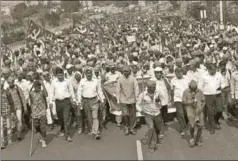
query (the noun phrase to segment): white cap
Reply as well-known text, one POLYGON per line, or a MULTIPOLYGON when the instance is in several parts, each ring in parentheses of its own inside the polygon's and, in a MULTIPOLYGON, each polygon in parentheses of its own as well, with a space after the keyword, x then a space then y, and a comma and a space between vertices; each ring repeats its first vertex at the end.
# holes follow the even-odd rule
POLYGON ((69 64, 67 64, 66 67, 66 69, 69 69, 73 67, 75 65, 69 64))
POLYGON ((227 50, 229 48, 227 47, 223 47, 223 50, 227 50))
POLYGON ((160 58, 159 61, 161 63, 165 63, 165 59, 164 58, 160 58))
POLYGON ((162 72, 164 70, 160 67, 157 67, 153 70, 156 72, 162 72))

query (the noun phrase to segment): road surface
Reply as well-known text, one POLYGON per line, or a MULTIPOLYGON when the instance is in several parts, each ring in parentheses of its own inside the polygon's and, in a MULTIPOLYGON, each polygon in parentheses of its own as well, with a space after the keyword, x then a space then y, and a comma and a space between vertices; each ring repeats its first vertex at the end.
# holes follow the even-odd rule
MULTIPOLYGON (((43 160, 60 159, 64 160, 69 159, 73 160, 77 159, 100 160, 137 160, 138 158, 136 139, 137 140, 141 139, 148 127, 145 125, 139 130, 136 136, 125 136, 121 130, 115 124, 109 123, 108 125, 108 129, 102 132, 102 139, 98 141, 91 138, 91 136, 85 134, 81 135, 75 134, 73 138, 75 140, 71 143, 68 143, 62 138, 55 137, 56 130, 48 134, 47 141, 49 142, 48 147, 44 149, 39 144, 34 152, 33 156, 29 157, 30 137, 30 133, 27 134, 24 140, 18 143, 15 143, 6 149, 2 150, 2 159, 9 160, 31 160, 38 159, 43 160)), ((166 135, 163 143, 158 145, 158 149, 153 153, 149 152, 147 147, 142 144, 142 154, 144 160, 184 160, 197 159, 195 160, 215 159, 219 160, 226 159, 238 159, 238 129, 231 124, 228 125, 222 120, 221 130, 212 135, 211 136, 207 130, 204 130, 203 137, 204 142, 203 147, 198 147, 190 148, 187 142, 188 136, 184 139, 180 138, 180 134, 175 130, 179 127, 177 122, 171 122, 166 132, 166 135)), ((37 139, 36 134, 35 137, 33 147, 36 147, 37 139)))

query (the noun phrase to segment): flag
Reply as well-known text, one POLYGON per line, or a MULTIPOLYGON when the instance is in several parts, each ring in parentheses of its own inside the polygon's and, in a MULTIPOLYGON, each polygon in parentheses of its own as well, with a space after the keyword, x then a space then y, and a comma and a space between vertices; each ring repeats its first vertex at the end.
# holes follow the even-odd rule
POLYGON ((87 32, 87 28, 85 26, 81 25, 78 26, 77 26, 73 29, 73 33, 76 34, 82 34, 82 35, 86 33, 87 32))
POLYGON ((27 34, 27 36, 29 39, 30 40, 36 41, 39 37, 43 36, 43 31, 40 26, 39 26, 32 20, 30 20, 28 29, 27 34))

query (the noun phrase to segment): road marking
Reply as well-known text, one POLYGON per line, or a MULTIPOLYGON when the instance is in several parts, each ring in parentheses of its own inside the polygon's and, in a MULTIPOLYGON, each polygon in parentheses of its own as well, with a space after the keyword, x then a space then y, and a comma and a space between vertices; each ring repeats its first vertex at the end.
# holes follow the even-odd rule
POLYGON ((143 156, 142 151, 141 141, 139 140, 136 141, 137 149, 137 156, 138 160, 143 160, 143 156))

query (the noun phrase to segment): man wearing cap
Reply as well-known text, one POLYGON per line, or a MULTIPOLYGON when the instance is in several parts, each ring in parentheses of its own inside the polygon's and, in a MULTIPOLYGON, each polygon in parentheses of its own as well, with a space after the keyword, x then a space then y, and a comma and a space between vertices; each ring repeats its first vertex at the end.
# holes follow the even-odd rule
POLYGON ((63 69, 58 67, 56 70, 57 79, 56 80, 52 82, 52 94, 50 106, 51 110, 53 107, 53 105, 55 102, 57 114, 59 123, 61 127, 59 134, 59 136, 64 136, 65 134, 66 139, 68 142, 72 142, 72 139, 70 135, 71 121, 71 115, 72 109, 75 105, 76 107, 76 101, 72 85, 69 80, 65 79, 64 75, 64 71, 63 69))
POLYGON ((213 64, 213 63, 208 66, 208 72, 207 72, 201 76, 201 78, 199 82, 199 86, 198 86, 203 92, 205 96, 206 104, 206 109, 208 117, 208 124, 210 127, 210 134, 214 134, 215 133, 215 129, 218 130, 220 129, 219 120, 221 118, 223 109, 222 104, 221 88, 222 82, 222 77, 221 73, 217 72, 216 64, 213 64))
POLYGON ((161 108, 161 102, 158 93, 156 93, 156 82, 151 80, 150 80, 146 82, 147 88, 147 90, 146 90, 140 94, 137 103, 138 111, 145 115, 145 119, 146 123, 148 126, 148 130, 146 134, 144 139, 142 139, 143 143, 147 144, 148 145, 151 152, 153 152, 155 151, 157 142, 159 142, 161 143, 164 136, 164 124, 160 110, 161 108))
POLYGON ((201 137, 202 133, 202 129, 204 125, 203 110, 203 109, 205 105, 205 97, 203 93, 199 88, 198 90, 197 84, 195 80, 192 80, 189 84, 189 88, 184 91, 183 94, 182 102, 185 107, 187 113, 189 126, 190 135, 190 139, 189 143, 190 147, 193 147, 195 145, 200 145, 202 142, 201 137), (196 138, 194 139, 195 126, 198 128, 196 138))
POLYGON ((188 88, 189 83, 189 79, 185 76, 184 77, 182 68, 176 68, 175 71, 175 75, 176 75, 171 81, 171 90, 172 88, 171 94, 171 98, 172 102, 176 108, 176 114, 178 121, 180 125, 180 132, 182 137, 185 135, 187 123, 186 111, 182 103, 182 98, 184 90, 188 88))
POLYGON ((91 67, 87 67, 86 66, 85 71, 86 78, 83 78, 80 82, 78 89, 77 99, 78 101, 79 107, 83 107, 84 110, 87 118, 88 124, 89 127, 94 138, 98 140, 99 138, 100 140, 99 121, 98 116, 99 106, 99 102, 104 103, 104 98, 100 83, 98 80, 93 78, 93 68, 91 67))
POLYGON ((14 78, 11 76, 10 76, 7 81, 8 81, 9 87, 6 92, 7 93, 7 97, 9 97, 11 101, 9 102, 11 107, 11 113, 14 113, 16 115, 17 121, 17 134, 18 140, 21 140, 22 138, 22 132, 23 128, 22 123, 22 115, 24 111, 25 116, 28 112, 27 105, 22 89, 21 91, 21 88, 14 84, 14 78))
POLYGON ((154 70, 154 72, 155 78, 151 78, 150 80, 152 80, 156 82, 156 92, 159 96, 161 103, 162 107, 161 109, 161 113, 164 123, 167 121, 168 107, 168 105, 171 99, 170 100, 171 87, 167 79, 165 77, 164 79, 163 71, 161 67, 156 67, 154 70))
POLYGON ((123 68, 123 74, 118 80, 116 90, 117 104, 121 107, 122 113, 123 122, 125 127, 124 131, 127 136, 130 132, 133 135, 137 134, 136 133, 134 127, 135 129, 136 121, 136 108, 135 104, 137 99, 138 99, 139 93, 139 87, 136 78, 131 75, 131 71, 129 66, 125 65, 123 68))

